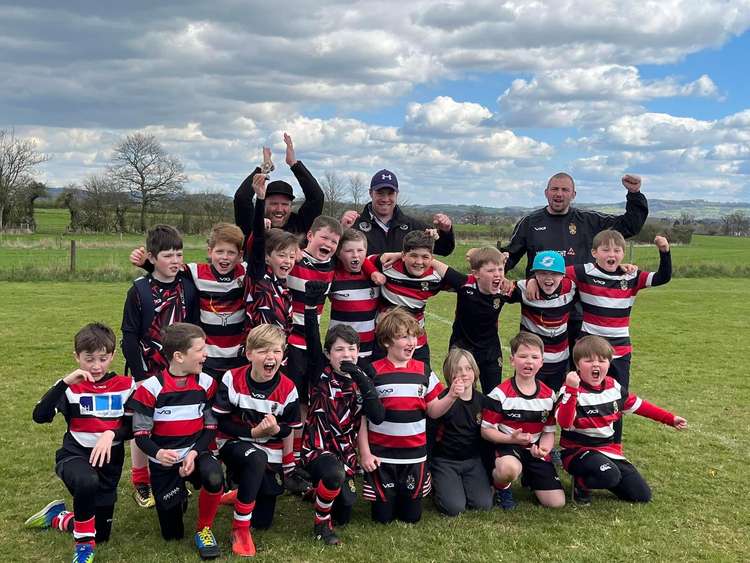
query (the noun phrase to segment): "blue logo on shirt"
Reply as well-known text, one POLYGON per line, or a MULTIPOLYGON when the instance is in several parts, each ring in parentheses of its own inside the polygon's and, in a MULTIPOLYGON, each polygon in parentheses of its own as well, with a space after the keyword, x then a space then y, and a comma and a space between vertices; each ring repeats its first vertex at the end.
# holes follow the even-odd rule
POLYGON ((123 407, 122 395, 118 393, 116 394, 106 394, 82 395, 79 399, 80 411, 88 413, 104 413, 121 414, 123 407))

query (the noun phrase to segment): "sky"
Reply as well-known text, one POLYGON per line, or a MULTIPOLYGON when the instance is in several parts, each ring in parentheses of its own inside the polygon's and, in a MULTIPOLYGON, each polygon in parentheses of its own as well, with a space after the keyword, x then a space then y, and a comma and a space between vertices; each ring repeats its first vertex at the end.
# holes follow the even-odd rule
POLYGON ((263 144, 273 147, 277 179, 293 179, 283 160, 283 131, 292 135, 298 156, 320 180, 327 170, 343 177, 359 173, 366 181, 378 170, 386 167, 398 176, 402 197, 413 203, 458 203, 494 206, 534 206, 543 203, 547 177, 564 170, 575 177, 579 202, 623 202, 625 191, 619 180, 624 173, 641 174, 644 193, 653 198, 750 202, 750 82, 747 78, 750 44, 750 0, 560 1, 313 1, 280 2, 224 0, 140 2, 25 2, 0 4, 0 129, 14 129, 17 137, 32 138, 50 160, 39 167, 36 177, 57 188, 105 171, 115 143, 136 130, 150 133, 185 164, 188 191, 219 191, 230 195, 260 160, 263 144))

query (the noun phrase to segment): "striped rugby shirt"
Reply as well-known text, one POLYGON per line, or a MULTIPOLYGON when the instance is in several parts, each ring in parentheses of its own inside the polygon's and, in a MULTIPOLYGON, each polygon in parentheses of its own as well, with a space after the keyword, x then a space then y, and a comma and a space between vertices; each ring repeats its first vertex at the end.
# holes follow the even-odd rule
POLYGON ((600 388, 594 388, 581 381, 579 388, 571 388, 564 386, 560 394, 560 400, 556 408, 556 417, 562 429, 560 440, 563 462, 566 468, 573 457, 586 450, 594 450, 614 459, 625 459, 621 441, 615 441, 614 424, 625 414, 634 413, 657 421, 667 425, 673 425, 675 415, 652 404, 627 391, 610 376, 606 376, 600 388))
POLYGON ((637 293, 642 289, 667 283, 671 278, 671 256, 669 252, 660 253, 659 270, 655 273, 638 270, 628 274, 619 269, 613 273, 606 272, 594 263, 566 267, 566 275, 572 279, 577 286, 583 310, 583 322, 581 328, 581 335, 596 335, 605 338, 613 348, 615 359, 631 353, 632 349, 629 331, 630 315, 637 293))
POLYGON ((267 453, 269 463, 278 464, 282 463, 283 438, 287 436, 291 430, 302 426, 300 414, 298 393, 293 382, 279 371, 268 382, 255 382, 251 377, 252 366, 248 365, 227 371, 222 378, 212 410, 219 418, 219 430, 216 441, 220 449, 227 441, 235 439, 252 442, 267 453), (274 415, 281 431, 276 435, 253 438, 250 434, 251 428, 259 424, 268 413, 274 415))
POLYGON ((380 294, 380 288, 371 282, 368 275, 363 272, 349 272, 339 263, 335 270, 332 284, 328 295, 331 302, 330 319, 329 328, 341 324, 349 325, 357 332, 360 338, 359 357, 371 357, 375 336, 375 321, 378 309, 378 301, 380 294))
POLYGON ((444 387, 435 374, 423 362, 411 359, 405 367, 397 368, 387 357, 370 364, 375 371, 374 384, 379 397, 385 409, 385 420, 380 424, 374 424, 368 420, 368 440, 371 453, 385 463, 398 464, 412 464, 426 461, 426 410, 428 403, 438 398, 444 387))
POLYGON ((212 431, 216 429, 216 420, 210 408, 210 404, 217 390, 217 383, 212 377, 204 373, 177 377, 165 370, 161 374, 148 378, 135 392, 128 403, 128 408, 133 411, 133 432, 135 437, 149 437, 151 442, 146 448, 142 448, 152 462, 161 463, 154 457, 159 449, 169 449, 177 451, 180 462, 195 445, 205 430, 212 431))
POLYGON ((540 381, 536 381, 537 389, 533 395, 525 395, 518 389, 515 376, 501 383, 489 393, 488 397, 499 402, 502 411, 488 408, 482 409, 482 428, 493 428, 510 436, 515 430, 531 434, 531 439, 530 445, 538 442, 542 434, 548 432, 555 432, 556 426, 553 411, 556 397, 554 391, 540 381))
MULTIPOLYGON (((335 261, 333 257, 322 261, 315 259, 303 250, 301 258, 292 269, 287 278, 287 285, 292 295, 292 313, 293 319, 292 330, 287 343, 301 349, 306 349, 304 327, 304 317, 305 305, 304 301, 305 285, 307 281, 321 281, 330 285, 334 278, 335 261)), ((319 323, 323 312, 325 301, 325 294, 317 305, 319 323)))

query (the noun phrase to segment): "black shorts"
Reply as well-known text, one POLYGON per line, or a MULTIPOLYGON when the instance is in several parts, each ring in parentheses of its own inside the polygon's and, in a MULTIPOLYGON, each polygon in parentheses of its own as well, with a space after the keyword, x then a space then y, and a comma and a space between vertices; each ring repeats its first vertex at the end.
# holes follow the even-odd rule
POLYGON ((296 347, 290 344, 287 348, 287 358, 285 375, 291 379, 295 385, 299 396, 300 404, 308 405, 309 401, 309 384, 307 370, 307 351, 296 347))
MULTIPOLYGON (((110 506, 115 504, 117 496, 117 488, 121 476, 124 460, 124 448, 122 444, 112 446, 110 454, 110 461, 101 467, 93 468, 97 473, 99 485, 95 501, 97 506, 110 506)), ((55 473, 66 485, 71 495, 75 496, 75 492, 67 485, 72 481, 65 476, 66 466, 71 460, 82 460, 89 465, 89 458, 75 454, 61 447, 56 453, 55 473)), ((67 467, 74 471, 73 467, 76 463, 67 467)))
POLYGON ((283 472, 280 464, 274 464, 272 465, 268 465, 264 474, 258 494, 258 496, 270 496, 274 497, 279 496, 284 493, 283 476, 283 472))
POLYGON ((183 478, 179 473, 181 462, 168 467, 162 465, 149 459, 150 478, 157 509, 162 510, 168 510, 187 501, 187 495, 186 482, 191 483, 196 491, 201 488, 201 469, 221 472, 221 466, 217 458, 208 452, 203 452, 195 459, 195 468, 191 474, 183 478))
MULTIPOLYGON (((314 487, 323 479, 323 472, 330 468, 329 458, 333 457, 335 454, 327 453, 323 455, 319 455, 309 463, 303 467, 310 474, 314 487)), ((357 497, 356 483, 353 476, 349 475, 345 475, 343 484, 341 486, 339 495, 336 497, 337 501, 347 506, 352 506, 355 504, 357 497)), ((337 456, 336 462, 341 463, 337 456)))
POLYGON ((431 490, 431 477, 425 461, 420 463, 400 464, 382 463, 374 472, 364 472, 363 491, 363 498, 369 501, 392 502, 400 496, 416 499, 428 495, 431 490))
POLYGON ((512 445, 498 445, 496 449, 496 455, 498 458, 506 456, 513 456, 521 462, 522 466, 522 484, 530 488, 535 491, 558 490, 563 490, 563 486, 552 462, 539 459, 531 455, 528 449, 512 445))

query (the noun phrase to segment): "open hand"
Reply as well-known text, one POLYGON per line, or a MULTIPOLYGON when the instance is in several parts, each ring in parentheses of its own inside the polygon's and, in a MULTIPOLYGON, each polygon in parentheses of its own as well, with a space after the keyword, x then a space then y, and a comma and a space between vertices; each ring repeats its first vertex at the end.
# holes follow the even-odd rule
POLYGON ((296 164, 297 160, 295 154, 295 150, 293 144, 292 138, 285 132, 283 135, 283 139, 286 146, 286 162, 290 167, 296 164))
POLYGON ((102 432, 90 454, 89 462, 92 467, 102 467, 110 461, 111 447, 114 437, 114 432, 110 430, 102 432))

